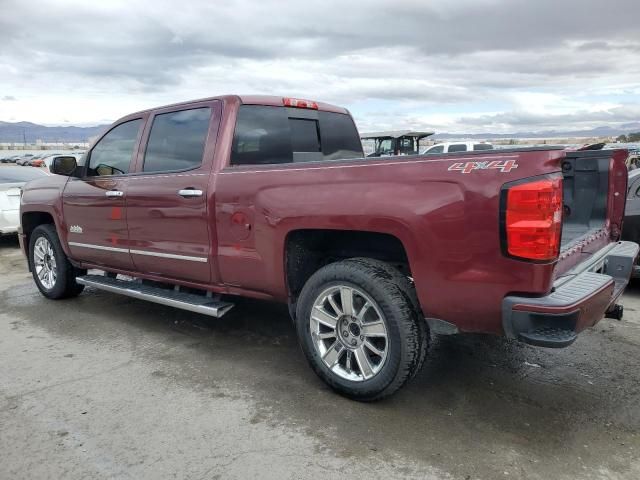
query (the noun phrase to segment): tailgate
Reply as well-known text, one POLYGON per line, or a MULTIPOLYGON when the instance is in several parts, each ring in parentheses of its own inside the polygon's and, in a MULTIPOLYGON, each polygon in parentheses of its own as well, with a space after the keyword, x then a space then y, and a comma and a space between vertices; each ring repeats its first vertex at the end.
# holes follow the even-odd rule
POLYGON ((623 221, 627 181, 627 169, 625 163, 627 156, 627 150, 568 151, 562 163, 563 183, 563 218, 561 251, 556 270, 556 277, 566 272, 578 264, 589 260, 592 255, 608 244, 619 240, 623 221))

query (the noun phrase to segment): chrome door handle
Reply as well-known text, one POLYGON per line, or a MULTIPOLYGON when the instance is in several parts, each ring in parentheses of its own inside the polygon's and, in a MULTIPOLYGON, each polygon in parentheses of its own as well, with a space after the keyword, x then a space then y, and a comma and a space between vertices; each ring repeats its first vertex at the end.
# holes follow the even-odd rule
POLYGON ((108 197, 122 197, 124 196, 124 192, 115 190, 109 190, 111 191, 106 191, 105 194, 108 197))
POLYGON ((190 189, 183 189, 178 191, 178 194, 183 197, 198 197, 203 195, 203 191, 202 190, 190 189))

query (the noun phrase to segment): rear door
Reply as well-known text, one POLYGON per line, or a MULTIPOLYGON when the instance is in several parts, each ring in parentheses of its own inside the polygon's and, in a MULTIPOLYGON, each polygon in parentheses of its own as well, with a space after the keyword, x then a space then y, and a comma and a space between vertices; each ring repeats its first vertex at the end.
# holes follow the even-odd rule
POLYGON ((229 165, 220 172, 216 186, 216 219, 218 227, 218 260, 220 275, 225 284, 256 290, 265 290, 265 278, 273 278, 273 272, 282 268, 271 250, 274 229, 280 222, 277 211, 257 209, 258 196, 270 197, 276 204, 281 201, 283 209, 290 202, 295 202, 295 187, 285 188, 258 189, 261 180, 259 174, 243 175, 226 174, 243 169, 268 165, 359 158, 364 156, 357 129, 350 115, 326 111, 258 105, 241 105, 238 111, 229 165))
POLYGON ((133 159, 136 152, 144 121, 142 117, 125 121, 111 128, 94 146, 88 154, 87 166, 83 178, 70 177, 65 187, 62 198, 65 224, 69 248, 73 258, 86 262, 130 271, 133 266, 129 252, 125 205, 125 196, 133 159))
POLYGON ((201 283, 215 282, 217 277, 213 266, 215 258, 215 220, 209 220, 209 205, 214 202, 210 182, 215 144, 221 112, 220 101, 207 101, 159 110, 153 113, 147 123, 136 165, 136 173, 130 179, 127 192, 127 212, 132 258, 136 271, 165 278, 201 283))

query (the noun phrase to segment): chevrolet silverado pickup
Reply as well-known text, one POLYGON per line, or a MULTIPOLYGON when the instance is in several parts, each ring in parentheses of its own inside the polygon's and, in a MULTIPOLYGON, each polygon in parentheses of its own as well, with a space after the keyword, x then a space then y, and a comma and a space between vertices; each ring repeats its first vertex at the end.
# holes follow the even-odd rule
POLYGON ((50 300, 76 296, 87 286, 216 317, 231 309, 235 295, 287 303, 304 353, 312 369, 333 389, 351 398, 368 401, 390 395, 417 373, 427 357, 431 335, 479 332, 501 335, 541 347, 564 347, 605 316, 622 317, 619 299, 629 279, 639 245, 620 240, 627 184, 624 150, 570 151, 560 148, 527 148, 364 159, 358 132, 348 110, 324 103, 291 98, 256 96, 222 96, 137 112, 117 121, 91 145, 82 163, 71 157, 57 157, 51 168, 55 175, 28 183, 21 196, 21 244, 38 290, 50 300))

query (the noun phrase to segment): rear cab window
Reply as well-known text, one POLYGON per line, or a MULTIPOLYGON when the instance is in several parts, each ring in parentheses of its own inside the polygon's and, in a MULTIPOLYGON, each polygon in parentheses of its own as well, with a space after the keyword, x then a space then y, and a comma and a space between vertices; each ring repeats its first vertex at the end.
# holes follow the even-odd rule
POLYGON ((473 150, 476 151, 492 150, 493 149, 493 145, 489 144, 481 143, 479 144, 474 144, 473 146, 473 150))
POLYGON ((351 117, 346 114, 307 109, 257 105, 240 105, 238 114, 232 147, 231 165, 256 165, 294 163, 313 161, 358 158, 364 157, 359 135, 351 117))

